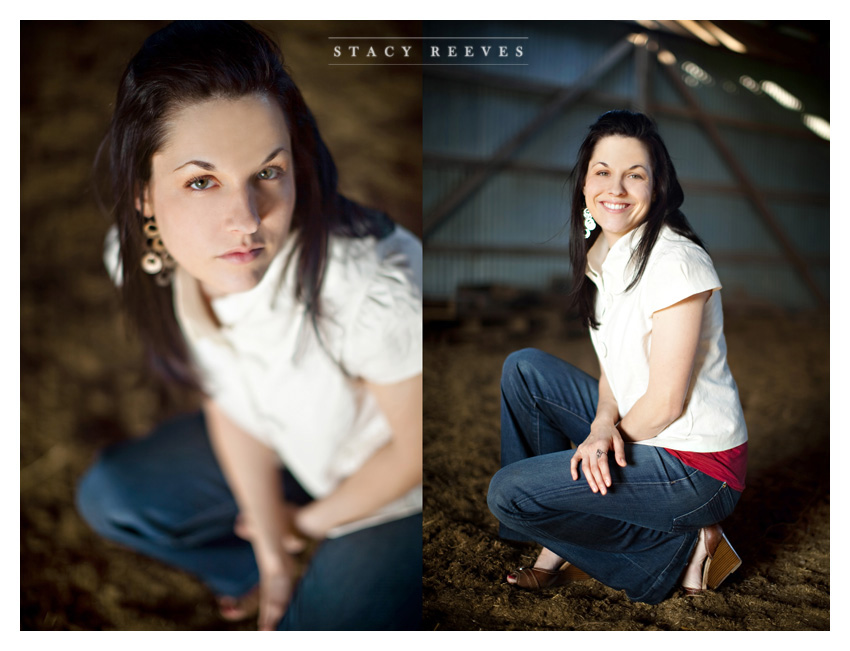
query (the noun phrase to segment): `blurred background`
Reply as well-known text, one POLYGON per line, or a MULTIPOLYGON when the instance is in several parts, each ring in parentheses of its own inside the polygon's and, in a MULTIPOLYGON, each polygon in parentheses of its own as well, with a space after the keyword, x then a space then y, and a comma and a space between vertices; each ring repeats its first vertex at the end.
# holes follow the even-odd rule
POLYGON ((682 209, 710 250, 723 283, 725 305, 772 305, 795 309, 825 306, 829 291, 829 93, 828 22, 806 24, 691 21, 574 22, 540 23, 426 23, 425 35, 450 34, 465 43, 504 43, 524 45, 523 57, 503 60, 509 65, 428 67, 424 69, 424 228, 428 266, 426 297, 434 301, 462 301, 464 289, 481 284, 503 284, 538 290, 553 288, 568 275, 566 219, 570 197, 567 179, 588 126, 607 109, 627 108, 646 112, 655 119, 675 164, 686 198, 682 209))
POLYGON ((549 22, 426 22, 422 31, 430 44, 470 46, 474 55, 423 68, 423 231, 425 247, 426 348, 425 423, 425 626, 442 629, 829 629, 829 56, 829 22, 730 21, 553 21, 549 22), (649 609, 593 581, 538 595, 510 589, 503 579, 508 571, 533 564, 537 550, 502 544, 485 502, 489 480, 499 467, 499 380, 503 359, 513 350, 532 345, 565 359, 598 378, 599 368, 586 331, 566 307, 570 276, 567 229, 572 165, 589 126, 605 111, 624 108, 644 111, 656 120, 685 192, 683 211, 712 256, 722 284, 729 362, 740 392, 750 436, 749 486, 725 527, 745 564, 721 590, 695 601, 672 599, 649 609), (483 45, 522 47, 522 56, 483 57, 483 45))
MULTIPOLYGON (((165 393, 144 372, 138 346, 119 315, 117 295, 103 268, 101 247, 109 224, 93 200, 91 171, 95 153, 108 125, 120 75, 145 38, 165 23, 157 22, 21 22, 21 514, 21 629, 33 630, 221 629, 211 596, 191 578, 105 542, 93 534, 74 511, 73 487, 100 447, 126 437, 142 435, 169 412, 193 406, 190 397, 165 393)), ((332 66, 333 36, 421 36, 420 23, 256 22, 280 43, 286 62, 298 84, 339 167, 341 190, 353 199, 383 210, 418 235, 421 231, 421 74, 418 68, 332 66)))

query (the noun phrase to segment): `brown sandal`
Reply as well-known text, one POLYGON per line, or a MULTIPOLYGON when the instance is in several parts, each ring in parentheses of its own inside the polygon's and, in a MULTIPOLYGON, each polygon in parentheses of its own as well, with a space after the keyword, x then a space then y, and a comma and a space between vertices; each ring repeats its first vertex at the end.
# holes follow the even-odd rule
POLYGON ((588 581, 591 577, 579 568, 567 562, 563 564, 559 570, 547 570, 539 568, 520 568, 511 575, 516 577, 515 586, 530 590, 538 590, 562 586, 573 581, 588 581))

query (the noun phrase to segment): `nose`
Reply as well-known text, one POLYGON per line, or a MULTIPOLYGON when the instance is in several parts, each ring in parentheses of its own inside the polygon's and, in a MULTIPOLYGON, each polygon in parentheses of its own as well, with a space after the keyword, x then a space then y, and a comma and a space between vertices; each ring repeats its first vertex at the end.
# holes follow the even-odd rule
POLYGON ((613 196, 622 196, 626 194, 626 191, 621 179, 618 177, 611 177, 611 184, 609 188, 609 193, 613 196))
POLYGON ((228 211, 226 225, 227 230, 240 233, 251 234, 255 233, 258 229, 261 220, 258 207, 256 192, 252 187, 248 186, 236 192, 231 205, 228 211))

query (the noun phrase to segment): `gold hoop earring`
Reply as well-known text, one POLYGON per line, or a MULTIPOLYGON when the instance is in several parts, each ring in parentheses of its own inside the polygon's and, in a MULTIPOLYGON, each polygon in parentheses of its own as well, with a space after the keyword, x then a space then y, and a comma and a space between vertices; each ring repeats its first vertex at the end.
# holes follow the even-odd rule
POLYGON ((174 260, 167 251, 162 240, 154 217, 144 217, 143 232, 146 243, 146 249, 141 260, 141 266, 144 272, 152 276, 159 286, 166 286, 171 282, 173 270, 176 265, 174 260))

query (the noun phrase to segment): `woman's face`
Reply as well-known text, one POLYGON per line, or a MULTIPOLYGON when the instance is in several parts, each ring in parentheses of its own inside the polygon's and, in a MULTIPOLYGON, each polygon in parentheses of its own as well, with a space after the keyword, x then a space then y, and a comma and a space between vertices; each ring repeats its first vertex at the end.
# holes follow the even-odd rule
POLYGON ((178 109, 168 121, 164 146, 151 157, 152 175, 144 195, 143 215, 155 217, 165 247, 178 264, 199 282, 206 296, 212 298, 251 289, 262 279, 275 255, 282 249, 288 235, 296 199, 293 158, 290 135, 282 111, 274 101, 258 94, 234 99, 210 99, 178 109))
POLYGON ((605 236, 609 246, 641 224, 649 212, 653 193, 653 173, 649 153, 645 145, 639 139, 623 136, 606 136, 597 143, 590 159, 583 188, 586 205, 605 236))

